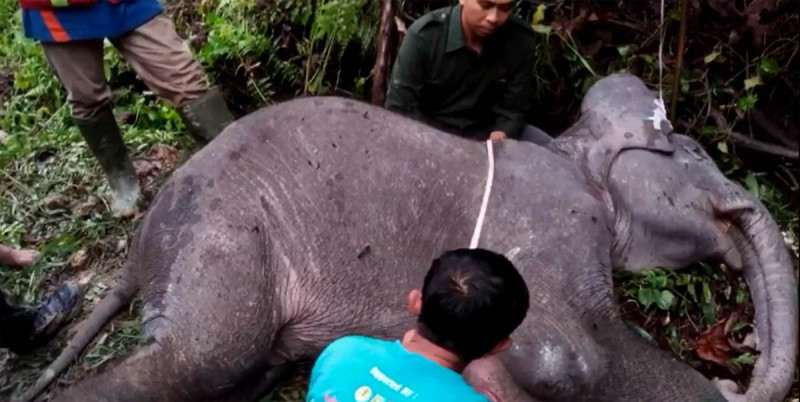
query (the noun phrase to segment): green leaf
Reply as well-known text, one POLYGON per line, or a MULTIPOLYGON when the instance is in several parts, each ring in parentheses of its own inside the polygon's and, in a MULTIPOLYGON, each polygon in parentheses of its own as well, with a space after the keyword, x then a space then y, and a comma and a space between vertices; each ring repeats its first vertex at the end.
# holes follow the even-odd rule
POLYGON ((651 286, 649 287, 656 289, 660 289, 664 288, 668 286, 668 278, 662 273, 658 271, 647 271, 646 278, 647 278, 646 282, 651 286))
POLYGON ((654 61, 653 57, 648 54, 644 54, 640 56, 644 61, 651 65, 655 62, 654 61))
POLYGON ((677 280, 676 281, 676 285, 679 286, 684 286, 690 283, 691 283, 691 279, 690 275, 686 274, 678 274, 677 280))
POLYGON ((755 105, 758 99, 756 95, 752 94, 748 94, 748 95, 738 98, 736 102, 738 108, 745 111, 752 109, 755 105))
POLYGON ((700 130, 700 134, 706 136, 711 137, 717 134, 717 128, 713 126, 703 126, 702 130, 701 128, 700 130))
POLYGON ((649 306, 656 302, 658 297, 656 296, 657 291, 651 288, 641 287, 638 293, 637 300, 642 307, 645 309, 649 308, 649 306))
POLYGON ((697 263, 703 270, 703 271, 706 275, 711 276, 714 274, 714 269, 707 263, 701 261, 697 263))
POLYGON ((545 19, 545 11, 547 7, 545 4, 539 4, 533 16, 533 21, 532 21, 534 25, 538 24, 545 19))
POLYGON ((748 325, 748 323, 743 321, 737 320, 731 327, 729 331, 732 333, 738 331, 742 329, 748 325))
POLYGON ((755 76, 744 80, 744 90, 748 90, 763 83, 760 76, 757 75, 755 76))
POLYGON ((662 310, 669 310, 673 303, 675 298, 673 294, 668 290, 662 290, 659 295, 657 302, 658 307, 662 310))
POLYGON ((738 304, 743 304, 747 298, 747 293, 742 289, 737 289, 735 297, 735 302, 738 304))
POLYGON ((745 179, 745 185, 749 192, 751 192, 755 197, 760 199, 759 184, 754 173, 750 171, 745 179))
POLYGON ((705 303, 710 303, 712 300, 713 296, 710 288, 707 282, 703 282, 702 285, 702 302, 705 303))
POLYGON ((720 52, 716 51, 710 53, 704 57, 704 63, 707 64, 708 64, 714 61, 720 54, 720 52))
POLYGON ((704 325, 709 326, 713 324, 716 321, 714 303, 702 303, 701 308, 703 315, 703 321, 704 325))
POLYGON ((625 46, 620 45, 622 46, 617 46, 618 53, 622 56, 624 57, 627 56, 628 53, 630 48, 628 45, 623 45, 625 46))
POLYGON ((63 233, 56 236, 49 241, 40 251, 44 254, 51 254, 65 255, 73 253, 79 249, 82 243, 81 238, 72 235, 68 233, 63 233))
POLYGON ((724 154, 728 154, 728 150, 727 143, 721 141, 717 143, 717 146, 718 150, 724 154))
POLYGON ((780 68, 776 60, 772 58, 767 57, 762 59, 761 60, 758 67, 758 71, 762 74, 767 75, 773 75, 779 73, 781 69, 780 68))
POLYGON ((550 34, 551 30, 552 30, 550 26, 538 24, 533 24, 532 27, 533 30, 541 34, 550 34))
POLYGON ((730 358, 730 362, 741 365, 754 365, 757 359, 756 357, 749 353, 743 353, 743 354, 731 359, 730 358))

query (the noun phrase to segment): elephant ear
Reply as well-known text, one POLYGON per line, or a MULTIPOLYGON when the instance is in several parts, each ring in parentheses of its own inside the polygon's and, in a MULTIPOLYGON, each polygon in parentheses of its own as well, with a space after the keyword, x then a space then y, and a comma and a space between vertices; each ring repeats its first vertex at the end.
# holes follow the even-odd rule
POLYGON ((580 120, 552 143, 552 147, 568 154, 581 167, 590 187, 595 195, 604 200, 609 210, 613 211, 613 203, 605 190, 611 165, 620 153, 627 149, 642 149, 670 154, 676 150, 670 138, 673 128, 666 116, 666 111, 662 100, 637 77, 628 73, 619 73, 602 78, 591 87, 582 101, 580 120))

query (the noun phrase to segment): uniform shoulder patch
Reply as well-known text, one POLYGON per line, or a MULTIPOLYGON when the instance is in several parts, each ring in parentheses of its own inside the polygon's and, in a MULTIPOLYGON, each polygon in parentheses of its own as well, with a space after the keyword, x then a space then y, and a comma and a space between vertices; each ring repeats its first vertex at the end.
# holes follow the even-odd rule
POLYGON ((408 32, 419 32, 426 28, 434 26, 439 26, 446 21, 447 17, 452 7, 447 7, 428 12, 413 22, 408 28, 408 32))

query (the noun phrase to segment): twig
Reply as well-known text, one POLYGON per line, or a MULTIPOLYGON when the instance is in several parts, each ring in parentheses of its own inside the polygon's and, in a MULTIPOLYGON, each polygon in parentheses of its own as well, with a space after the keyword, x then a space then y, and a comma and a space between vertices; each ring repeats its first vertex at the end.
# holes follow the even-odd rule
POLYGON ((372 103, 378 105, 382 104, 385 98, 386 84, 389 67, 389 56, 388 58, 389 42, 392 34, 393 20, 393 13, 392 0, 381 0, 381 11, 379 35, 379 42, 375 64, 373 71, 373 81, 371 99, 372 103))
POLYGON ((767 153, 795 160, 800 159, 800 157, 797 150, 792 150, 779 145, 763 142, 734 131, 730 131, 729 134, 736 143, 750 149, 767 153))
POLYGON ((764 130, 764 132, 773 138, 781 142, 785 146, 790 148, 797 149, 799 145, 796 138, 793 139, 791 132, 783 129, 772 119, 768 118, 763 112, 758 109, 753 109, 750 113, 751 121, 757 126, 764 130))
POLYGON ((669 114, 669 118, 672 122, 675 118, 676 110, 676 105, 680 87, 681 70, 685 43, 686 27, 687 0, 681 0, 680 7, 681 16, 678 41, 677 56, 676 64, 673 70, 673 78, 669 114))
POLYGON ((785 182, 792 192, 796 192, 800 189, 800 185, 791 170, 786 166, 782 164, 779 167, 782 172, 786 174, 790 183, 787 182, 787 179, 783 179, 780 175, 776 175, 780 178, 785 182))
POLYGON ((630 29, 635 30, 642 33, 650 33, 649 31, 645 30, 638 26, 632 23, 625 21, 613 19, 610 19, 606 21, 608 22, 617 25, 629 28, 630 29))
POLYGON ((763 142, 734 131, 730 128, 721 112, 715 108, 711 112, 711 116, 714 120, 718 129, 723 132, 727 133, 734 142, 746 148, 794 160, 800 159, 797 150, 789 149, 779 145, 763 142))

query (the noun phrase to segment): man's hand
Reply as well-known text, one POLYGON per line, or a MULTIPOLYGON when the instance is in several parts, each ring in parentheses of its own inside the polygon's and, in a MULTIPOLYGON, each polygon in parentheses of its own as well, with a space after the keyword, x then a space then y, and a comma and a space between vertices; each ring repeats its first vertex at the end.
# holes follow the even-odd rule
POLYGON ((501 131, 492 131, 489 138, 494 142, 498 142, 503 140, 507 138, 505 132, 501 131))
POLYGON ((14 268, 22 268, 32 263, 38 254, 35 250, 27 249, 17 249, 1 244, 0 245, 0 264, 8 265, 14 268))

